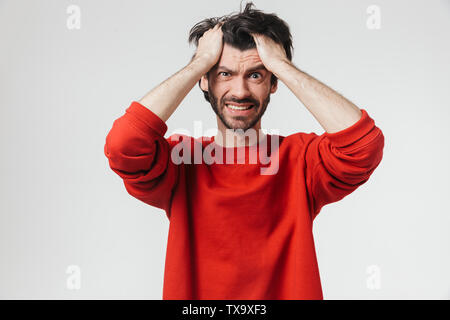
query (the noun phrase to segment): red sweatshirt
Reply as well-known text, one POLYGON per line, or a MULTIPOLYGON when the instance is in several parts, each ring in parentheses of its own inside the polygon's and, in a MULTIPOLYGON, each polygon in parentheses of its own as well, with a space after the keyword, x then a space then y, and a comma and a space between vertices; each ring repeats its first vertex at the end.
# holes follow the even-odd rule
POLYGON ((312 231, 313 221, 324 205, 340 200, 366 181, 381 161, 385 137, 363 108, 361 120, 350 127, 335 133, 297 133, 285 136, 267 134, 257 145, 238 148, 224 148, 214 142, 214 137, 195 138, 176 134, 164 139, 167 128, 165 121, 134 100, 124 114, 116 120, 107 136, 104 151, 112 170, 122 178, 127 192, 134 197, 150 205, 164 210, 169 220, 169 228, 164 277, 163 299, 323 299, 312 231), (262 174, 261 168, 270 166, 266 163, 250 161, 249 154, 267 155, 272 164, 272 174, 262 174), (195 150, 206 151, 208 147, 216 161, 194 160, 195 150), (192 161, 175 161, 172 152, 185 147, 181 154, 192 161), (232 163, 220 164, 220 160, 226 160, 227 150, 234 151, 235 159, 232 163), (240 164, 236 159, 246 160, 240 164), (243 158, 241 151, 246 151, 243 158))

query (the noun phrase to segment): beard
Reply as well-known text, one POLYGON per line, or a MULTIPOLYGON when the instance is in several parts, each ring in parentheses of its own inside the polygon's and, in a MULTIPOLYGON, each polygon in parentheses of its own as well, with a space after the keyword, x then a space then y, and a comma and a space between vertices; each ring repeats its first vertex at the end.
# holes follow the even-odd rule
POLYGON ((225 102, 222 98, 219 102, 217 97, 212 94, 211 88, 208 83, 208 90, 209 100, 212 107, 215 113, 219 118, 227 129, 242 129, 244 132, 250 128, 254 127, 258 122, 261 118, 265 112, 270 101, 270 91, 260 106, 259 102, 252 99, 234 100, 227 100, 227 102, 244 103, 250 103, 254 104, 253 109, 251 114, 244 116, 230 116, 225 113, 225 102))

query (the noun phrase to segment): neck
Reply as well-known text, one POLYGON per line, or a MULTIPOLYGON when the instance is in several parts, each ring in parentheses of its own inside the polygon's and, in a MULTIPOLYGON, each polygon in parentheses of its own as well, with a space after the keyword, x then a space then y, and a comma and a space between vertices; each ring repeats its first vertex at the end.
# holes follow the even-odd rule
POLYGON ((225 147, 238 147, 251 146, 255 145, 260 141, 265 138, 266 135, 263 133, 259 121, 258 124, 244 132, 237 130, 227 129, 223 124, 219 125, 218 132, 214 138, 214 141, 219 145, 225 147))

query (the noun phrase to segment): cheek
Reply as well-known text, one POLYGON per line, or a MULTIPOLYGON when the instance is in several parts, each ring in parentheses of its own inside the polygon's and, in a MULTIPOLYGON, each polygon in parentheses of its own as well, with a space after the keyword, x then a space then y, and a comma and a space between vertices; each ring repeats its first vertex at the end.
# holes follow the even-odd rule
POLYGON ((226 93, 226 91, 227 89, 219 84, 212 84, 212 85, 209 89, 214 95, 217 99, 219 101, 221 100, 226 93))
POLYGON ((270 90, 271 90, 270 84, 265 84, 260 86, 254 91, 257 96, 261 101, 265 99, 266 99, 267 95, 270 94, 270 90))

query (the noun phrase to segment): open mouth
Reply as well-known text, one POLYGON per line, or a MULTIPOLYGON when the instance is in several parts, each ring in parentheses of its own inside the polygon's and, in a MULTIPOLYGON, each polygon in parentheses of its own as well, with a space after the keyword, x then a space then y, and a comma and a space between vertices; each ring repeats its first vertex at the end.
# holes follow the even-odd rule
POLYGON ((225 104, 227 108, 228 108, 234 111, 243 111, 248 110, 253 108, 254 106, 253 104, 249 105, 242 105, 244 106, 229 104, 225 104))

